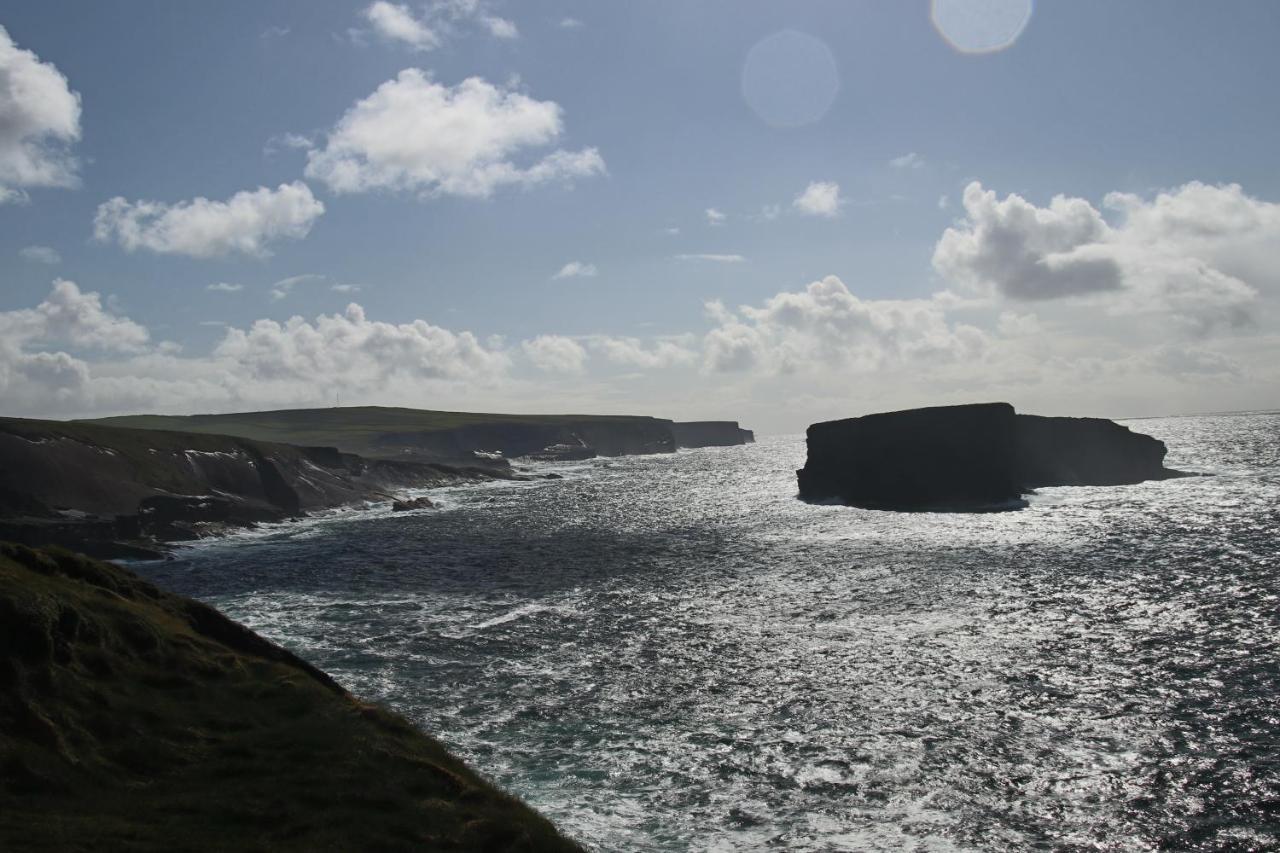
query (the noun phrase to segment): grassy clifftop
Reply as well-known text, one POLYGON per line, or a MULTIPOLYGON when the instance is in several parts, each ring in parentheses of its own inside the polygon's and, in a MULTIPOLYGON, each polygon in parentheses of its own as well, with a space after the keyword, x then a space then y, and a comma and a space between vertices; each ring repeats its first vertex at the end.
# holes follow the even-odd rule
POLYGON ((425 850, 566 851, 579 849, 524 804, 497 790, 400 717, 352 697, 323 673, 203 604, 161 591, 124 569, 56 549, 36 550, 0 543, 0 850, 425 850))
POLYGON ((98 419, 92 423, 143 429, 225 434, 288 444, 333 446, 349 452, 373 456, 388 451, 388 437, 420 433, 438 433, 478 427, 524 426, 550 428, 589 425, 600 427, 653 423, 657 419, 636 416, 487 414, 421 410, 404 408, 370 406, 317 409, 284 410, 214 415, 169 416, 159 415, 135 415, 98 419))

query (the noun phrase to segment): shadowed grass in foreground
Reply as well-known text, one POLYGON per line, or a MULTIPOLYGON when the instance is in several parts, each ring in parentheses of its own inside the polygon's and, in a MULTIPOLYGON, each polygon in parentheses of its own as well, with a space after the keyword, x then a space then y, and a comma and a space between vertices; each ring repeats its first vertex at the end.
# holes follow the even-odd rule
POLYGON ((410 850, 565 851, 580 849, 529 808, 490 785, 400 717, 350 696, 325 674, 203 604, 161 591, 122 568, 57 549, 36 550, 0 543, 0 850, 410 850))

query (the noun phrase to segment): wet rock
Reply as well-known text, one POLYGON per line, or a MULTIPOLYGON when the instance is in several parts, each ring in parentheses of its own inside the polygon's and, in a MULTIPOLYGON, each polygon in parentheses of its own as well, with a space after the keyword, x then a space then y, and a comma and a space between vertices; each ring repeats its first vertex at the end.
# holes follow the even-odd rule
POLYGON ((427 497, 420 497, 409 499, 397 499, 392 502, 392 510, 396 512, 405 512, 409 511, 434 508, 435 504, 427 497))

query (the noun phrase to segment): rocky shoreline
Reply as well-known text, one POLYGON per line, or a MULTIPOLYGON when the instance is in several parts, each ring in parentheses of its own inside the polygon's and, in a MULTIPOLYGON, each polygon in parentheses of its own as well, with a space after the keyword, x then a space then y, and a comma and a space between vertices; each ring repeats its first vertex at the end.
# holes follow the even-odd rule
POLYGON ((656 418, 553 416, 467 416, 467 423, 440 426, 456 414, 372 408, 307 410, 216 416, 119 418, 93 422, 66 422, 0 418, 0 538, 31 546, 58 545, 103 559, 164 559, 172 545, 221 535, 238 529, 302 518, 321 510, 380 503, 420 509, 405 492, 470 482, 534 479, 512 467, 512 460, 571 461, 609 456, 675 452, 676 448, 745 444, 755 437, 732 421, 677 423, 656 418), (254 438, 260 434, 332 440, 334 445, 297 444, 254 438), (148 424, 192 426, 194 431, 144 428, 148 424), (223 427, 241 434, 211 432, 223 427), (409 430, 413 423, 433 428, 409 430))

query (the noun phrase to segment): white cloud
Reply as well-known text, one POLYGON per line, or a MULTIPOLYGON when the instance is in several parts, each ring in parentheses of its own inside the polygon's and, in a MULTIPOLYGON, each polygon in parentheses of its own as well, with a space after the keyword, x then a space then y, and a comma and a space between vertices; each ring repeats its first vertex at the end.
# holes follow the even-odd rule
POLYGON ((314 143, 308 136, 290 132, 270 136, 264 146, 263 152, 265 156, 273 156, 283 150, 309 150, 314 147, 314 143))
POLYGON ((347 294, 360 292, 362 288, 360 285, 345 283, 333 284, 330 289, 334 292, 347 294))
POLYGON ((793 200, 793 207, 798 211, 804 214, 828 217, 833 217, 837 215, 844 201, 840 196, 839 185, 834 182, 811 182, 802 193, 793 200))
POLYGON ((705 214, 708 224, 715 226, 723 224, 727 220, 727 215, 715 208, 706 208, 705 214))
POLYGON ((45 264, 54 265, 61 263, 62 259, 59 253, 54 249, 50 247, 38 245, 30 245, 24 247, 19 250, 19 254, 25 259, 31 261, 45 264))
POLYGON ((364 9, 363 14, 377 35, 387 40, 401 42, 419 50, 431 50, 441 45, 441 38, 427 23, 415 17, 408 6, 379 0, 364 9))
POLYGON ((889 300, 865 300, 855 296, 837 276, 828 276, 797 292, 780 292, 758 307, 743 305, 734 313, 718 302, 707 303, 708 313, 716 325, 704 339, 704 368, 714 372, 758 370, 770 373, 788 373, 806 368, 875 370, 891 362, 918 361, 927 363, 972 359, 981 355, 988 343, 986 334, 973 326, 948 322, 943 304, 933 299, 889 300))
POLYGON ((937 203, 938 210, 944 210, 948 209, 950 204, 950 200, 948 196, 944 194, 945 195, 940 196, 937 203))
MULTIPOLYGON (((513 21, 490 13, 482 0, 442 0, 422 5, 418 14, 407 5, 378 0, 362 10, 362 14, 374 35, 386 41, 404 44, 415 50, 428 51, 438 48, 450 37, 457 35, 460 26, 474 26, 499 39, 510 40, 520 37, 518 29, 513 21)), ((358 29, 349 32, 355 41, 362 42, 367 32, 358 29)))
POLYGON ((239 292, 243 290, 244 284, 223 282, 212 283, 206 286, 206 290, 214 292, 221 292, 228 293, 239 292))
POLYGON ((579 19, 572 17, 563 17, 559 23, 559 27, 566 29, 576 29, 584 26, 583 22, 579 19))
POLYGON ((288 296, 297 285, 309 282, 323 280, 325 276, 313 273, 305 273, 284 278, 273 283, 269 291, 272 299, 278 301, 288 296))
POLYGON ((556 150, 530 165, 521 166, 513 159, 517 154, 554 144, 563 134, 562 108, 553 101, 540 101, 472 76, 453 88, 436 82, 422 71, 411 67, 351 107, 331 131, 324 147, 309 152, 306 176, 322 181, 337 193, 383 190, 415 191, 427 196, 444 194, 484 198, 506 185, 530 186, 556 180, 604 174, 606 166, 597 149, 556 150))
POLYGON ((268 244, 281 239, 303 239, 326 209, 305 183, 293 182, 273 190, 266 187, 238 192, 226 201, 214 201, 201 197, 171 205, 155 201, 130 202, 122 197, 116 197, 98 207, 94 223, 94 238, 104 242, 114 240, 129 252, 141 249, 163 254, 180 254, 202 258, 238 253, 256 256, 269 255, 268 244))
POLYGON ((367 382, 377 384, 397 376, 425 379, 459 379, 491 377, 506 370, 506 355, 486 349, 470 332, 455 333, 419 319, 402 325, 368 320, 361 306, 351 303, 342 314, 320 315, 313 323, 296 316, 283 323, 259 319, 247 330, 230 328, 214 353, 214 358, 231 363, 250 379, 270 381, 289 380, 317 385, 332 384, 346 386, 367 382))
POLYGON ((1015 300, 1084 299, 1114 314, 1167 314, 1203 330, 1218 324, 1239 325, 1250 320, 1250 309, 1260 293, 1280 293, 1280 272, 1273 261, 1274 246, 1280 243, 1280 205, 1247 197, 1238 185, 1211 186, 1195 182, 1159 194, 1152 202, 1131 194, 1109 193, 1104 203, 1118 218, 1113 226, 1085 199, 1057 196, 1043 209, 1012 193, 1002 200, 975 181, 966 188, 963 199, 966 219, 945 231, 934 250, 933 266, 941 275, 979 292, 994 292, 1015 300))
POLYGON ((645 369, 661 369, 692 364, 697 361, 697 353, 686 340, 659 339, 655 341, 646 341, 633 337, 593 336, 587 340, 590 348, 605 356, 611 363, 645 369))
POLYGON ((595 277, 598 273, 597 267, 593 264, 575 260, 567 263, 552 277, 555 279, 562 279, 576 277, 595 277))
POLYGON ((0 203, 25 200, 27 188, 50 187, 73 187, 78 185, 78 163, 68 148, 80 138, 81 103, 79 94, 71 90, 67 80, 52 63, 43 62, 31 51, 18 48, 4 27, 0 25, 0 203))
POLYGON ((541 335, 533 339, 522 342, 522 348, 526 356, 535 366, 544 371, 556 373, 579 374, 584 372, 587 355, 586 350, 578 343, 570 338, 557 335, 541 335))
POLYGON ((918 169, 924 166, 925 162, 923 158, 915 152, 907 152, 909 153, 893 158, 889 161, 891 166, 897 169, 918 169))
POLYGON ((509 40, 519 38, 518 27, 511 20, 491 15, 482 15, 477 20, 496 38, 509 40))
POLYGON ((688 261, 692 260, 713 262, 718 263, 745 263, 748 259, 742 255, 738 254, 700 253, 682 253, 674 256, 676 260, 688 261))

